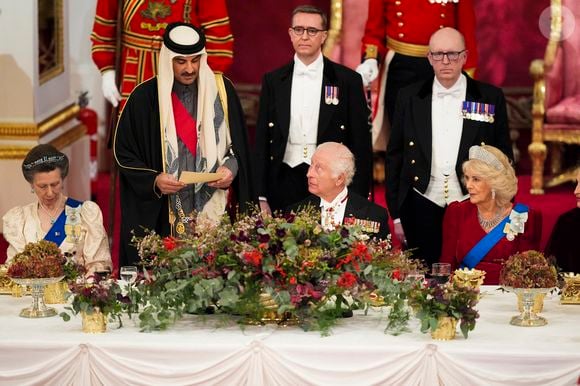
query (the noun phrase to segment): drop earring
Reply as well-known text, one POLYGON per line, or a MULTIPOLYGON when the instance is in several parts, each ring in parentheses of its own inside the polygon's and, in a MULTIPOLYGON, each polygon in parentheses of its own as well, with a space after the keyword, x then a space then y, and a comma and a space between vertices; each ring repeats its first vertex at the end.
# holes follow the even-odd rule
POLYGON ((491 195, 493 200, 495 200, 496 196, 496 192, 495 189, 492 189, 491 195))

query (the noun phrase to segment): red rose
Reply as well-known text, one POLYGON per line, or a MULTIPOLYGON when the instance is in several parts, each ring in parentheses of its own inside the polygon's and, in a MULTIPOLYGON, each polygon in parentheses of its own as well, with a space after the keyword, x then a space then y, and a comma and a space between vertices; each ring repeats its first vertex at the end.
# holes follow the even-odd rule
POLYGON ((400 281, 401 279, 401 274, 399 269, 394 269, 396 270, 393 270, 392 274, 392 278, 400 281))
POLYGON ((163 242, 164 248, 168 251, 170 251, 176 248, 177 244, 177 240, 174 238, 170 236, 167 237, 166 237, 162 240, 163 242))
POLYGON ((296 277, 292 277, 289 279, 289 283, 292 285, 294 285, 298 282, 297 281, 296 277))
POLYGON ((351 288, 357 283, 357 279, 355 275, 353 273, 349 272, 344 272, 337 281, 337 285, 344 288, 351 288))
POLYGON ((262 259, 262 255, 260 251, 254 250, 252 251, 248 251, 243 253, 243 257, 246 262, 257 267, 261 265, 262 259))

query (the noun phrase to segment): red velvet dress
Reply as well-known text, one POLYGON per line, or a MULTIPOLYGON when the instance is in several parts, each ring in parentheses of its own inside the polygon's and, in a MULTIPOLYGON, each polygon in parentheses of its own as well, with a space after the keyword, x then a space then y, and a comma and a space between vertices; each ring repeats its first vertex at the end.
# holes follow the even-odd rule
MULTIPOLYGON (((452 263, 452 270, 458 269, 465 255, 486 235, 477 218, 477 207, 468 200, 460 202, 455 202, 449 205, 445 213, 443 225, 443 241, 440 262, 452 263)), ((530 250, 539 250, 541 237, 542 219, 540 212, 530 209, 524 229, 524 233, 516 235, 515 239, 511 241, 504 237, 491 249, 475 268, 486 271, 485 284, 495 285, 499 284, 499 275, 503 262, 511 255, 515 253, 530 250)))

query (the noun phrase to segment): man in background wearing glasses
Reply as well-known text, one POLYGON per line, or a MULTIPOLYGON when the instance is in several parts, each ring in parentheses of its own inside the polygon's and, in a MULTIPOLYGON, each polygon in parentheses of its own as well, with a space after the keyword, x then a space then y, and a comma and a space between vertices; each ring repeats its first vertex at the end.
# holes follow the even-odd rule
POLYGON ((432 76, 432 70, 426 58, 429 38, 433 32, 446 27, 456 28, 465 36, 466 46, 470 53, 463 71, 473 76, 477 62, 476 17, 472 0, 368 0, 368 15, 362 40, 362 54, 363 62, 355 69, 363 76, 363 81, 366 87, 377 78, 378 94, 373 106, 373 145, 375 150, 385 150, 389 137, 389 126, 393 118, 395 103, 398 92, 401 88, 432 76))
POLYGON ((327 17, 319 8, 307 5, 295 8, 292 14, 291 25, 288 31, 295 52, 294 59, 288 64, 265 75, 262 82, 259 113, 256 131, 255 166, 257 186, 261 210, 267 213, 277 210, 283 210, 290 205, 302 200, 309 195, 306 174, 317 145, 324 142, 337 142, 346 145, 355 156, 356 172, 350 189, 366 198, 369 192, 372 160, 370 126, 368 120, 369 110, 365 100, 361 75, 322 56, 321 48, 327 37, 327 17))
POLYGON ((442 222, 445 209, 450 202, 463 200, 467 192, 460 182, 462 164, 468 157, 468 150, 473 145, 492 145, 502 150, 508 157, 513 158, 508 129, 505 98, 501 89, 472 79, 462 71, 468 56, 463 35, 455 29, 445 28, 436 32, 431 36, 427 58, 434 71, 434 77, 426 81, 420 81, 400 90, 395 108, 391 134, 386 157, 387 175, 386 184, 388 209, 394 221, 394 234, 409 248, 415 248, 414 255, 421 258, 429 265, 438 261, 441 252, 442 222))

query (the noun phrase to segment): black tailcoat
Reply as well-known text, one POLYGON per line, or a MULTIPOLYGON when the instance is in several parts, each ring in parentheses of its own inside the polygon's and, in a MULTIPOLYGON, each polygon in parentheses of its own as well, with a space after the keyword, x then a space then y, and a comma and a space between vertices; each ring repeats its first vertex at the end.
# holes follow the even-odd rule
MULTIPOLYGON (((320 106, 317 139, 317 144, 331 141, 345 144, 354 153, 356 170, 351 189, 364 197, 368 195, 371 181, 372 165, 372 150, 369 117, 369 110, 365 97, 361 78, 359 74, 348 68, 324 58, 323 79, 320 94, 320 106), (338 105, 326 104, 325 99, 325 86, 338 86, 338 105)), ((272 191, 276 191, 278 178, 283 161, 289 134, 291 94, 294 60, 286 65, 265 75, 262 81, 259 115, 257 123, 254 162, 257 195, 268 198, 272 191)))
MULTIPOLYGON (((387 210, 384 208, 368 200, 353 192, 349 188, 348 197, 345 210, 344 219, 351 218, 362 220, 368 220, 380 223, 379 233, 367 233, 371 237, 376 237, 380 239, 386 239, 389 234, 388 217, 387 210)), ((287 208, 287 211, 296 211, 310 206, 320 210, 320 206, 321 200, 319 196, 311 195, 305 199, 287 208)))
MULTIPOLYGON (((400 90, 398 95, 386 158, 386 187, 387 203, 390 215, 394 218, 399 218, 401 206, 412 188, 416 188, 419 192, 424 193, 428 186, 431 173, 432 141, 432 87, 434 79, 432 78, 427 81, 416 83, 400 90)), ((455 169, 458 177, 462 177, 462 163, 467 159, 470 146, 486 144, 497 147, 512 160, 513 155, 509 134, 505 97, 501 89, 488 84, 476 81, 466 75, 467 81, 466 100, 495 105, 494 123, 463 119, 462 132, 455 169)), ((463 184, 462 189, 467 193, 463 184)))

